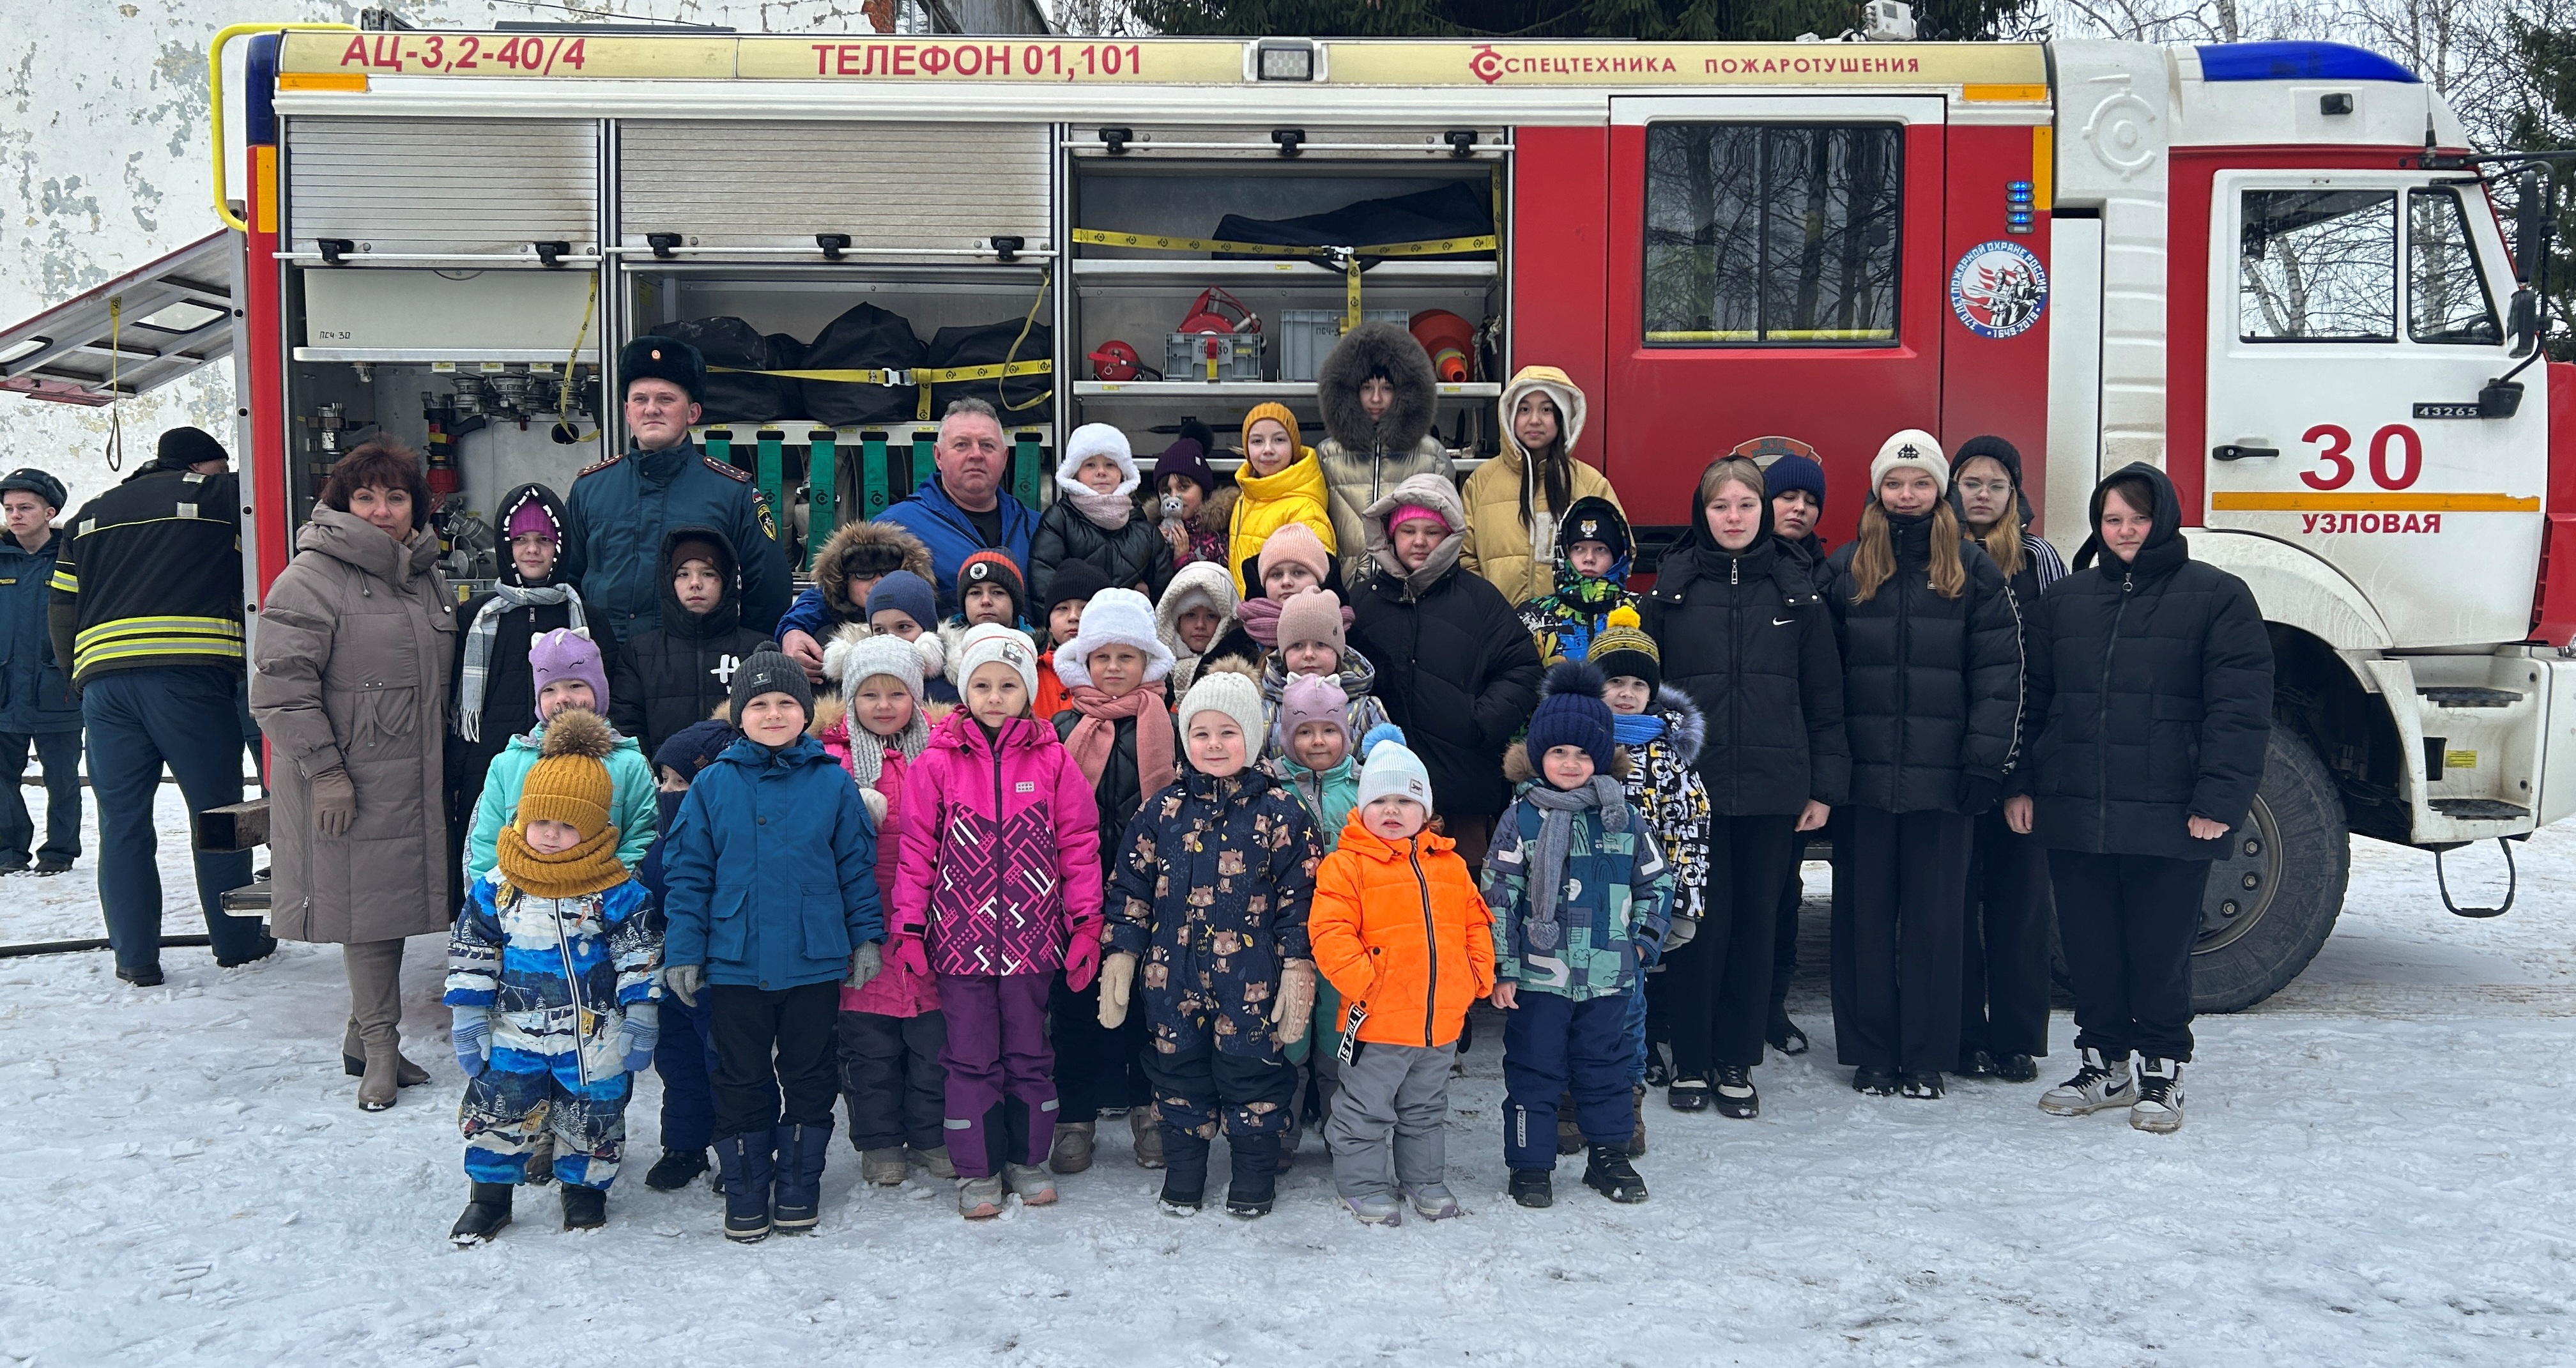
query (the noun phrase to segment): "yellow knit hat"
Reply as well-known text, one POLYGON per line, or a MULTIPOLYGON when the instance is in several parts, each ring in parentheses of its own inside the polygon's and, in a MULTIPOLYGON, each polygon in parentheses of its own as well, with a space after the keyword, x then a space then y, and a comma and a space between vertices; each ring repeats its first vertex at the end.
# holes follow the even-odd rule
POLYGON ((517 807, 517 820, 523 830, 532 821, 555 821, 572 825, 586 843, 609 826, 613 784, 604 762, 616 743, 608 725, 592 712, 568 707, 546 722, 541 757, 525 775, 517 807))
POLYGON ((1302 455, 1302 435, 1297 419, 1285 405, 1275 402, 1265 402, 1254 407, 1247 413, 1241 427, 1243 448, 1248 451, 1250 445, 1248 435, 1250 427, 1259 420, 1268 419, 1280 422, 1286 429, 1291 442, 1292 451, 1302 455))

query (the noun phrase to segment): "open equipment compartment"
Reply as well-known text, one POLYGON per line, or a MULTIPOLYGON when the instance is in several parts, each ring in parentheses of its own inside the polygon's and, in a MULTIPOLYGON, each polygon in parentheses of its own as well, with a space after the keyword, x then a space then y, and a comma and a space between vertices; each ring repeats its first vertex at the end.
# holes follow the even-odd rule
MULTIPOLYGON (((1311 445, 1325 435, 1310 368, 1339 339, 1349 302, 1349 279, 1338 255, 1295 248, 1249 258, 1182 244, 1220 240, 1219 224, 1230 214, 1263 221, 1304 217, 1374 200, 1463 186, 1492 205, 1496 248, 1364 258, 1358 295, 1365 320, 1403 320, 1432 309, 1459 314, 1478 334, 1466 351, 1467 377, 1438 385, 1436 433, 1469 465, 1496 449, 1491 403, 1501 390, 1493 358, 1508 354, 1504 336, 1508 131, 1427 125, 1401 127, 1076 126, 1065 140, 1071 288, 1063 293, 1062 354, 1074 377, 1063 386, 1068 422, 1105 421, 1125 430, 1142 457, 1157 449, 1185 416, 1206 422, 1230 449, 1246 410, 1274 399, 1295 411, 1311 445), (1213 289, 1261 319, 1258 364, 1223 338, 1215 359, 1192 347, 1190 373, 1108 380, 1094 356, 1115 340, 1133 348, 1145 369, 1164 372, 1172 338, 1213 289), (1096 241, 1101 235, 1180 239, 1159 249, 1096 241)), ((1374 241, 1340 244, 1359 249, 1393 245, 1374 241)))

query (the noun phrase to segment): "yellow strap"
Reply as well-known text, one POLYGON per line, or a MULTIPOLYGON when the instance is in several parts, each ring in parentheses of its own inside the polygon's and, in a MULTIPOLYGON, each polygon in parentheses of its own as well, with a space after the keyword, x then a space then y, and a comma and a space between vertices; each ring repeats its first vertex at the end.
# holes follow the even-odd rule
POLYGON ((707 369, 712 373, 740 373, 807 380, 885 385, 903 383, 903 376, 920 372, 901 372, 879 369, 760 370, 709 365, 707 369))

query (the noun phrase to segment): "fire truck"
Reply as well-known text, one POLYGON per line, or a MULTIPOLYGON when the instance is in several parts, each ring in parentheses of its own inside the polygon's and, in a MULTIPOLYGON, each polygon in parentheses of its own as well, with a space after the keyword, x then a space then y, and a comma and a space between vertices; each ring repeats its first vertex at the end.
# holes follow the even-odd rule
MULTIPOLYGON (((1694 479, 1711 456, 1767 436, 1810 446, 1830 469, 1829 541, 1850 536, 1871 453, 1896 428, 2006 436, 2025 454, 2036 529, 2071 551, 2098 476, 2135 459, 2162 465, 2183 495, 2192 552, 2252 585, 2277 651, 2276 720, 2261 794, 2209 883, 2194 984, 2204 1010, 2253 1005, 2302 970, 2338 916, 2353 833, 2435 852, 2522 836, 2576 809, 2576 368, 2538 362, 2534 250, 2514 259, 2481 161, 2440 94, 2386 57, 2332 44, 1798 42, 1794 44, 761 36, 702 31, 366 31, 250 24, 215 42, 217 206, 232 230, 183 253, 200 302, 227 311, 241 404, 251 620, 334 456, 377 431, 429 452, 453 579, 494 573, 491 500, 523 479, 555 486, 622 446, 613 360, 627 338, 693 328, 720 369, 702 442, 762 485, 792 557, 906 494, 928 470, 933 404, 968 392, 998 401, 1015 444, 1014 489, 1039 502, 1058 436, 1083 421, 1118 424, 1146 451, 1185 417, 1228 432, 1252 404, 1277 399, 1314 418, 1314 359, 1361 318, 1406 320, 1441 357, 1438 433, 1466 464, 1495 448, 1498 381, 1525 362, 1564 367, 1591 398, 1583 454, 1608 472, 1640 529, 1641 571, 1686 525, 1694 479), (239 39, 242 75, 223 92, 224 48, 239 39)), ((166 298, 170 272, 140 272, 2 335, 0 388, 100 403, 155 364, 224 355, 223 340, 106 339, 105 302, 166 298)))

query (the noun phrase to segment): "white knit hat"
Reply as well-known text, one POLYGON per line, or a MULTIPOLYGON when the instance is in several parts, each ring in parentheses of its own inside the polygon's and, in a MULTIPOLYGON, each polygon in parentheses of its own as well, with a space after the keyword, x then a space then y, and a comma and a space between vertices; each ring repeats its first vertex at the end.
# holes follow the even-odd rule
POLYGON ((1176 712, 1185 747, 1191 721, 1199 712, 1216 711, 1226 714, 1238 724, 1246 740, 1246 764, 1259 759, 1264 739, 1263 706, 1259 688, 1248 676, 1230 671, 1220 671, 1200 678, 1185 696, 1176 712))
POLYGON ((1370 747, 1363 760, 1357 786, 1355 805, 1363 807, 1378 797, 1394 796, 1419 802, 1428 811, 1434 807, 1432 788, 1427 769, 1417 755, 1400 741, 1385 739, 1370 747))
POLYGON ((1058 487, 1092 493, 1075 478, 1075 473, 1087 459, 1098 454, 1112 457, 1122 473, 1122 482, 1114 492, 1119 498, 1132 495, 1141 482, 1141 475, 1127 436, 1119 429, 1106 423, 1089 423, 1077 427, 1067 439, 1056 473, 1058 487))
POLYGON ((1887 438, 1872 461, 1869 478, 1869 497, 1874 499, 1886 473, 1900 466, 1912 466, 1923 470, 1932 476, 1939 494, 1947 495, 1950 477, 1950 464, 1937 438, 1924 430, 1908 428, 1887 438))
POLYGON ((1129 645, 1146 656, 1145 681, 1165 679, 1174 665, 1174 655, 1157 634, 1154 607, 1144 595, 1132 589, 1112 588, 1099 591, 1084 606, 1077 635, 1055 651, 1055 670, 1060 681, 1068 687, 1090 686, 1093 682, 1088 666, 1089 654, 1107 645, 1129 645))
MULTIPOLYGON (((852 623, 844 626, 824 649, 823 668, 845 697, 853 696, 866 679, 883 674, 899 680, 919 702, 923 695, 927 662, 919 644, 888 633, 876 632, 862 624, 852 623)), ((936 638, 926 633, 921 640, 935 644, 936 638)))
POLYGON ((1024 632, 997 623, 984 623, 969 628, 963 637, 956 679, 961 689, 970 682, 975 671, 984 663, 1004 663, 1018 673, 1033 703, 1036 695, 1038 653, 1032 639, 1024 632))

